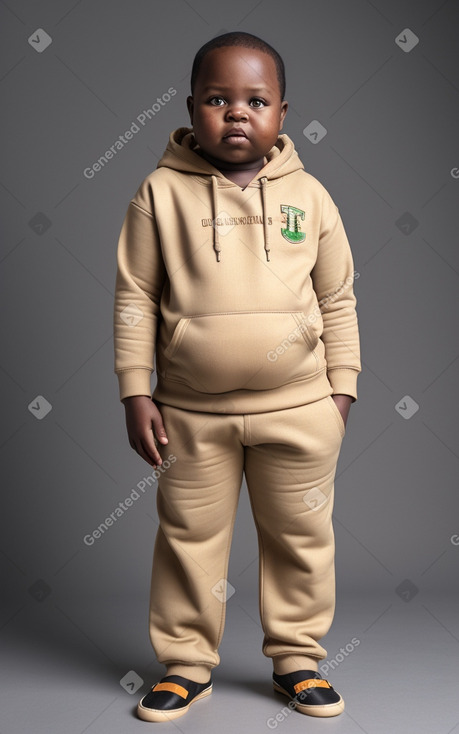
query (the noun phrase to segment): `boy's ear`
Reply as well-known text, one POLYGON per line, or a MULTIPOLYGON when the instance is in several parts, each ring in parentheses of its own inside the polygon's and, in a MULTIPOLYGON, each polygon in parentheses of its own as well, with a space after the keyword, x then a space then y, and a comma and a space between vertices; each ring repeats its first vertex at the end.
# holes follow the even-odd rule
POLYGON ((283 129, 283 124, 288 108, 288 102, 284 100, 281 104, 281 108, 280 121, 279 131, 283 129))
POLYGON ((193 107, 194 103, 193 98, 192 96, 188 96, 186 101, 187 105, 188 111, 190 118, 191 125, 193 125, 193 107))

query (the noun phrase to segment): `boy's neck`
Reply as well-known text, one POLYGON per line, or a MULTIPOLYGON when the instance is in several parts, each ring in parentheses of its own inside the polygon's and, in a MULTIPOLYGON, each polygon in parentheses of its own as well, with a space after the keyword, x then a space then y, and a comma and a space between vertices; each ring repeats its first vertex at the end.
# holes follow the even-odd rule
POLYGON ((235 164, 231 162, 226 162, 212 157, 200 150, 198 150, 199 154, 212 165, 224 174, 226 178, 243 187, 251 181, 256 175, 267 163, 267 159, 264 157, 248 164, 235 164))

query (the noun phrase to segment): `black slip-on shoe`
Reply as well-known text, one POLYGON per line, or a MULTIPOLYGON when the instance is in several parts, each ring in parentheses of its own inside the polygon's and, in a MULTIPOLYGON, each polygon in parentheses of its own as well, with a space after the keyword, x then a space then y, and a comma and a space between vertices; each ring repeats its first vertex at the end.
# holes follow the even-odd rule
POLYGON ((152 688, 139 702, 137 708, 137 715, 143 720, 151 722, 161 722, 171 720, 184 715, 192 703, 211 694, 212 690, 211 678, 207 683, 201 684, 178 675, 170 675, 163 678, 157 683, 152 688))
POLYGON ((274 690, 290 698, 295 703, 295 709, 304 714, 317 717, 331 717, 343 713, 345 706, 344 701, 338 692, 336 692, 328 681, 323 679, 317 671, 307 670, 302 670, 284 675, 273 674, 273 684, 274 690))

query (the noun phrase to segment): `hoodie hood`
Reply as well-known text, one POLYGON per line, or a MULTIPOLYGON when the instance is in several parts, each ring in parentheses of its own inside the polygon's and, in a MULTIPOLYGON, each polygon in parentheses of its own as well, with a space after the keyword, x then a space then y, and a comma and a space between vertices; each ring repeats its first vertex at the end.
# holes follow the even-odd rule
MULTIPOLYGON (((213 246, 218 263, 221 258, 221 246, 217 219, 219 214, 218 193, 219 188, 228 187, 241 188, 200 155, 200 147, 197 143, 191 128, 181 127, 171 133, 167 147, 156 168, 164 167, 208 179, 213 221, 213 246)), ((274 145, 265 157, 266 162, 264 166, 247 186, 260 188, 261 195, 264 241, 266 260, 270 261, 269 229, 267 225, 268 198, 269 181, 281 178, 304 168, 291 139, 285 134, 281 134, 274 145)))

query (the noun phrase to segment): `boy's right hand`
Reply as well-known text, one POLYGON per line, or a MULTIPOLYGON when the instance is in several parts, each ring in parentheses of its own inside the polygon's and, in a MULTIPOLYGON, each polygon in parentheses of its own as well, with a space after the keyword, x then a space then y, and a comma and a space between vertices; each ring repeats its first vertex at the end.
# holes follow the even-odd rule
POLYGON ((127 428, 130 446, 148 463, 156 468, 162 464, 162 460, 156 446, 156 439, 162 444, 167 444, 168 441, 161 414, 157 407, 150 397, 143 395, 138 396, 129 396, 122 401, 125 407, 126 424, 127 428))

